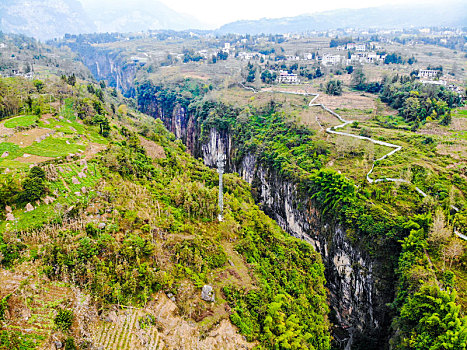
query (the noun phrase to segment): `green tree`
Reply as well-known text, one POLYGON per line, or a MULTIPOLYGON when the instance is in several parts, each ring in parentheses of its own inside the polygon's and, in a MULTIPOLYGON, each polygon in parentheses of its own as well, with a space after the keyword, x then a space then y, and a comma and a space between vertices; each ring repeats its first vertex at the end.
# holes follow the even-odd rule
POLYGON ((342 81, 338 80, 329 80, 326 85, 326 93, 329 95, 333 95, 337 96, 338 95, 342 95, 342 81))
POLYGON ((105 137, 108 137, 110 133, 110 124, 108 119, 106 116, 98 114, 96 114, 93 118, 93 123, 97 125, 99 125, 99 134, 100 134, 105 137))
POLYGON ((72 86, 75 86, 76 82, 76 77, 74 73, 72 75, 67 78, 67 83, 72 86))
POLYGON ((41 93, 45 85, 43 81, 39 80, 34 80, 33 83, 36 89, 39 93, 41 93))
POLYGON ((351 83, 352 85, 353 86, 358 89, 363 86, 366 80, 366 77, 361 67, 358 68, 353 70, 351 83))
POLYGON ((28 175, 22 182, 22 190, 19 195, 19 202, 23 204, 23 203, 32 202, 38 200, 46 193, 47 189, 45 182, 45 173, 40 167, 34 166, 30 171, 28 175))
POLYGON ((246 81, 249 82, 254 82, 256 75, 256 69, 252 63, 250 61, 247 66, 247 70, 248 70, 246 81))
POLYGON ((405 100, 402 111, 402 114, 406 120, 407 121, 414 121, 418 120, 418 114, 420 107, 420 102, 418 98, 414 97, 410 97, 405 100))
POLYGON ((440 290, 437 286, 426 284, 405 303, 401 310, 401 328, 402 334, 401 349, 414 349, 418 350, 433 349, 465 349, 467 345, 467 319, 461 316, 460 307, 455 303, 456 295, 455 291, 446 291, 440 290))
POLYGON ((308 340, 313 337, 310 333, 304 332, 299 320, 294 313, 287 317, 286 308, 287 299, 291 298, 279 293, 274 299, 274 301, 269 304, 267 313, 264 322, 264 339, 263 341, 267 343, 271 349, 280 349, 303 350, 307 350, 311 348, 308 345, 308 340))

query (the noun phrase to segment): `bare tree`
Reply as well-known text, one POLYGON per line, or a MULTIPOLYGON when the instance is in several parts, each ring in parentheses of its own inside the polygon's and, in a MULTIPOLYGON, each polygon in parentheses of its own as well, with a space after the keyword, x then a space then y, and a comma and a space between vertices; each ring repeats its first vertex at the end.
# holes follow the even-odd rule
POLYGON ((449 261, 449 267, 451 267, 453 262, 455 262, 460 259, 464 252, 464 248, 461 242, 457 238, 453 238, 449 244, 444 248, 445 252, 444 256, 446 261, 449 261))
POLYGON ((435 213, 433 224, 430 230, 428 237, 428 242, 432 251, 436 254, 442 253, 444 260, 446 252, 445 249, 449 242, 452 231, 451 227, 446 223, 444 214, 441 208, 438 207, 435 213))

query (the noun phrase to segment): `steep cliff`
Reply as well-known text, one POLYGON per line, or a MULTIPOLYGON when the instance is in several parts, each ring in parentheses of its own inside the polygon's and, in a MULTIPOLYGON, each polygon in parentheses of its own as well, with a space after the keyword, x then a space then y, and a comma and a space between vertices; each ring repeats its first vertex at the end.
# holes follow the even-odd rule
POLYGON ((116 88, 120 91, 127 97, 135 97, 135 80, 138 69, 145 64, 140 62, 135 58, 133 59, 124 55, 118 49, 114 50, 95 46, 85 41, 78 40, 76 36, 66 36, 63 42, 59 42, 49 41, 49 44, 60 47, 67 47, 76 53, 81 62, 90 70, 94 78, 100 81, 103 80, 107 81, 108 86, 116 88))
MULTIPOLYGON (((227 155, 227 170, 238 173, 252 185, 252 190, 257 202, 268 215, 276 220, 285 231, 312 244, 321 255, 326 268, 325 273, 331 308, 331 320, 335 323, 334 338, 341 348, 381 349, 386 347, 389 326, 390 322, 389 311, 386 305, 394 299, 394 289, 391 284, 394 276, 384 266, 385 262, 373 257, 355 241, 350 239, 345 227, 340 222, 324 217, 313 200, 300 188, 300 184, 280 174, 274 169, 260 160, 254 153, 243 153, 239 151, 233 136, 224 128, 212 127, 206 130, 206 125, 201 125, 196 117, 187 112, 187 108, 177 104, 172 104, 172 109, 152 105, 152 115, 161 119, 169 130, 182 140, 193 155, 202 158, 205 164, 215 168, 218 154, 223 153, 227 155)), ((151 113, 150 108, 145 104, 143 111, 151 113)))
POLYGON ((106 80, 110 86, 117 88, 126 96, 134 96, 135 90, 134 80, 140 64, 127 59, 118 53, 104 50, 97 49, 95 50, 91 50, 91 54, 83 55, 83 62, 91 71, 94 77, 100 80, 106 80))
MULTIPOLYGON (((323 219, 314 202, 300 192, 299 185, 285 179, 274 171, 259 163, 254 155, 249 154, 244 156, 238 166, 229 161, 231 171, 239 173, 251 185, 257 201, 263 210, 291 235, 309 242, 321 255, 326 268, 325 273, 331 306, 334 312, 334 321, 340 330, 333 335, 337 340, 348 346, 353 342, 353 337, 374 339, 384 337, 389 321, 385 304, 393 300, 392 289, 381 280, 379 264, 347 237, 345 228, 339 223, 323 219)), ((214 167, 219 153, 232 154, 232 140, 230 135, 223 135, 214 129, 210 130, 208 142, 202 144, 202 157, 206 165, 214 167)))

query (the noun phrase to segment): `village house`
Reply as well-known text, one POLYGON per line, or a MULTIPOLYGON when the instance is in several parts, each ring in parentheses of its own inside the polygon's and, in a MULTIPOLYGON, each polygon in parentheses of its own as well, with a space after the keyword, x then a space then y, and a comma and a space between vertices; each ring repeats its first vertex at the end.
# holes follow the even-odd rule
POLYGON ((231 49, 231 44, 229 43, 225 43, 224 45, 224 49, 223 47, 222 52, 229 54, 232 48, 231 49))
POLYGON ((241 60, 246 61, 254 59, 257 59, 266 58, 266 56, 258 52, 240 52, 239 51, 238 56, 241 60))
POLYGON ((322 59, 323 66, 324 65, 335 65, 340 63, 342 59, 342 56, 338 55, 324 55, 322 59))
POLYGON ((293 84, 297 84, 301 81, 298 78, 297 74, 289 73, 286 71, 281 70, 279 74, 277 79, 278 83, 293 84))
POLYGON ((425 79, 430 78, 434 78, 438 77, 438 74, 441 73, 439 70, 431 70, 428 69, 424 70, 420 70, 418 76, 420 78, 425 79))
POLYGON ((299 61, 300 59, 300 57, 299 56, 291 55, 287 55, 286 58, 287 61, 299 61))
POLYGON ((355 50, 359 52, 363 52, 366 51, 366 45, 364 44, 360 44, 355 46, 355 50))
POLYGON ((346 45, 346 49, 349 50, 353 50, 357 51, 362 52, 366 51, 366 45, 364 44, 349 43, 346 45))
POLYGON ((447 89, 456 93, 461 96, 464 95, 465 90, 461 87, 454 85, 455 84, 451 84, 447 86, 447 89))

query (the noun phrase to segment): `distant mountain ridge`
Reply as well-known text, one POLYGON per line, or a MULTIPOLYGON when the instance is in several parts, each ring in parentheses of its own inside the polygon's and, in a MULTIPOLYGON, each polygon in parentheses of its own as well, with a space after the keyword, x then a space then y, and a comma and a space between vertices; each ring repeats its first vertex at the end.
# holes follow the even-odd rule
POLYGON ((109 3, 98 1, 83 5, 89 17, 93 20, 97 27, 98 32, 131 32, 144 31, 150 29, 165 29, 180 30, 200 28, 204 25, 191 16, 178 13, 162 3, 157 1, 137 0, 123 2, 115 2, 109 3))
POLYGON ((222 26, 216 31, 220 34, 233 33, 241 34, 300 33, 311 31, 319 31, 343 28, 400 28, 429 26, 467 27, 467 2, 461 1, 452 1, 435 4, 416 4, 392 6, 387 6, 359 9, 341 9, 294 17, 272 18, 264 18, 257 20, 243 20, 230 23, 222 26))
POLYGON ((60 37, 67 33, 72 34, 99 32, 128 32, 145 31, 149 29, 166 29, 181 30, 193 28, 199 28, 203 26, 200 22, 190 16, 181 14, 171 9, 158 1, 151 1, 135 0, 120 4, 98 0, 91 3, 87 3, 85 8, 79 0, 0 0, 0 31, 7 33, 23 34, 43 40, 60 37))
POLYGON ((0 30, 7 33, 22 34, 44 40, 64 35, 66 33, 76 34, 86 32, 92 32, 97 29, 87 16, 80 2, 76 0, 1 0, 0 5, 0 30))

